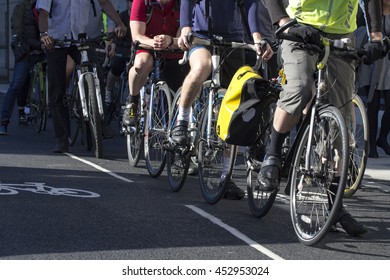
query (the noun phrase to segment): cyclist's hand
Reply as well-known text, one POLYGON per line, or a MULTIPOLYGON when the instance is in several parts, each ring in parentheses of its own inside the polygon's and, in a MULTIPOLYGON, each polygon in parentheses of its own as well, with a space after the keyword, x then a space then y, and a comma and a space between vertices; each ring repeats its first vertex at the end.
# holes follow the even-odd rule
POLYGON ((189 50, 190 47, 187 36, 188 36, 189 33, 191 33, 191 27, 183 27, 181 31, 181 34, 178 40, 178 44, 179 48, 185 51, 189 50))
POLYGON ((171 36, 167 35, 157 35, 153 37, 153 42, 154 40, 153 46, 155 50, 161 50, 166 49, 170 46, 171 42, 171 40, 173 40, 171 36))
POLYGON ((48 34, 44 34, 40 36, 40 40, 43 45, 44 45, 46 50, 52 50, 54 45, 54 41, 52 37, 51 38, 48 34))
POLYGON ((365 49, 367 53, 364 58, 363 60, 365 64, 371 64, 377 60, 382 58, 383 56, 383 45, 381 41, 376 41, 374 42, 369 42, 365 44, 364 49, 365 49))
POLYGON ((124 37, 126 35, 127 31, 127 27, 122 23, 122 24, 116 27, 115 30, 114 29, 116 35, 120 38, 124 37))
POLYGON ((386 35, 383 39, 383 53, 382 57, 384 57, 388 55, 389 55, 389 59, 390 57, 390 38, 387 36, 386 35))
POLYGON ((260 42, 255 44, 256 48, 256 50, 257 54, 267 61, 272 57, 273 53, 273 51, 269 43, 265 40, 261 40, 260 42))
POLYGON ((300 24, 295 24, 288 29, 288 33, 301 38, 305 43, 314 44, 320 46, 321 44, 321 35, 319 31, 315 28, 311 26, 300 24))

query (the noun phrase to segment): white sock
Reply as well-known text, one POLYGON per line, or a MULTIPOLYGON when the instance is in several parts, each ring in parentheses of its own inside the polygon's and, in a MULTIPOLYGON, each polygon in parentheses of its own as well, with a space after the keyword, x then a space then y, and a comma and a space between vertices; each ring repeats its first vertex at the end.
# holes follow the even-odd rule
POLYGON ((191 109, 192 108, 184 108, 180 106, 179 105, 178 111, 179 109, 178 118, 177 116, 177 121, 181 121, 183 120, 188 122, 189 121, 189 117, 191 109))

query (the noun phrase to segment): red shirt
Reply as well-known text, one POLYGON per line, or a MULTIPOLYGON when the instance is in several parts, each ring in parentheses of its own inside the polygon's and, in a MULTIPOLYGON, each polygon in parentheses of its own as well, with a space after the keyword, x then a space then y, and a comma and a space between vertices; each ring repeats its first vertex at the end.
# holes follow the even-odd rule
MULTIPOLYGON (((155 0, 153 0, 151 5, 153 11, 152 12, 151 18, 146 27, 145 35, 151 38, 156 35, 165 34, 175 37, 178 29, 179 29, 179 15, 180 11, 175 9, 175 0, 172 0, 165 5, 166 6, 162 6, 155 0)), ((141 21, 146 22, 147 18, 145 0, 134 0, 132 6, 130 18, 131 21, 141 21)))
MULTIPOLYGON (((151 16, 150 20, 147 24, 145 34, 147 37, 152 38, 156 35, 160 35, 162 34, 169 35, 175 37, 180 26, 179 21, 180 17, 180 13, 179 6, 176 10, 175 4, 176 0, 172 0, 165 5, 166 6, 162 6, 155 0, 151 0, 153 1, 148 1, 153 4, 151 4, 151 16)), ((145 0, 134 0, 132 5, 130 17, 130 21, 136 21, 147 22, 147 9, 145 4, 145 0)), ((170 54, 164 57, 173 59, 176 58, 181 58, 182 55, 178 54, 170 54)))

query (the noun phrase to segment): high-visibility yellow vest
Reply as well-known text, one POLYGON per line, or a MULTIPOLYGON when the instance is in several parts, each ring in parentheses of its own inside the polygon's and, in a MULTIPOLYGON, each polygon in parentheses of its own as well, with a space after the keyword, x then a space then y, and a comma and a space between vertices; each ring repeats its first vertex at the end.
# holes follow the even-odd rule
POLYGON ((287 8, 287 12, 291 18, 296 18, 298 22, 305 23, 310 25, 327 33, 338 34, 345 34, 353 32, 357 28, 356 19, 358 8, 358 0, 290 0, 287 8))

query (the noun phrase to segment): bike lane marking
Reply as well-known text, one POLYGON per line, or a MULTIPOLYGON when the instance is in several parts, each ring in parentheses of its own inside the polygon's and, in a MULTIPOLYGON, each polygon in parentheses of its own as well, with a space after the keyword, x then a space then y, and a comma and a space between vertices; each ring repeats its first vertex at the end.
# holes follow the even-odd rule
POLYGON ((259 251, 263 254, 269 257, 274 260, 284 260, 283 258, 251 239, 236 229, 222 222, 221 220, 214 216, 197 207, 193 205, 185 205, 185 206, 198 214, 203 217, 209 220, 213 223, 223 228, 229 232, 236 237, 240 239, 249 245, 253 248, 259 251))
POLYGON ((121 176, 111 171, 100 166, 89 161, 76 156, 70 153, 63 153, 65 154, 72 158, 82 162, 88 165, 93 167, 98 170, 103 172, 114 177, 123 181, 131 183, 134 182, 134 181, 121 176))

